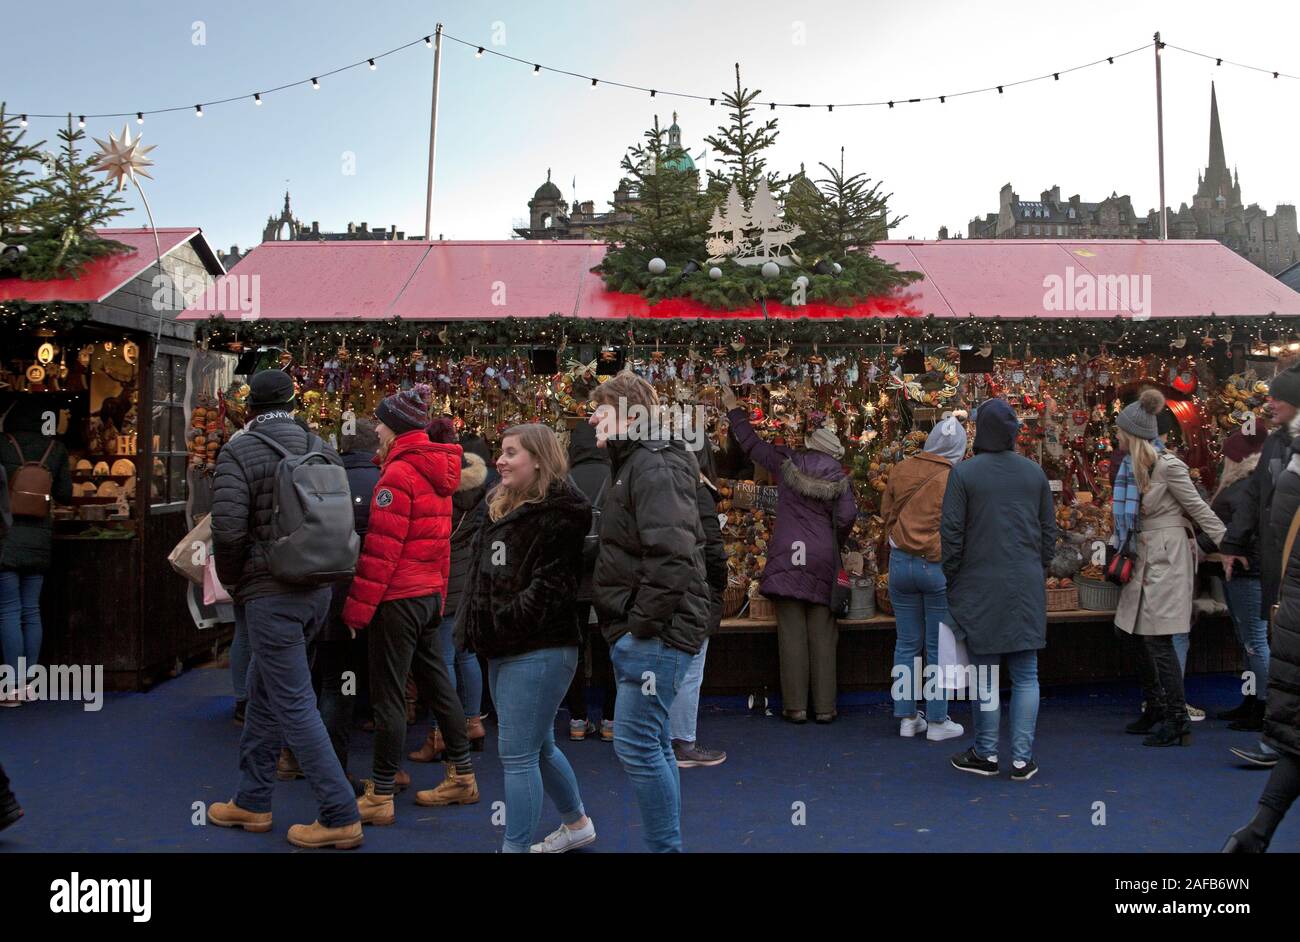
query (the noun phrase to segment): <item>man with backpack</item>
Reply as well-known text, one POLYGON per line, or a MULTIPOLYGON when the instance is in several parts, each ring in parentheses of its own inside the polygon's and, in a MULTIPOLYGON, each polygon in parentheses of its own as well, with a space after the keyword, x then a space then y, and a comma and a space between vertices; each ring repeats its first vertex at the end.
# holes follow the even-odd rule
POLYGON ((297 847, 353 848, 363 841, 355 795, 335 754, 314 700, 307 654, 308 643, 325 624, 331 606, 331 582, 353 575, 358 546, 346 473, 335 451, 294 422, 294 384, 288 373, 270 369, 254 376, 250 384, 246 433, 232 438, 219 455, 215 476, 212 518, 213 549, 218 578, 230 593, 247 631, 253 655, 248 677, 249 697, 240 746, 241 785, 233 800, 212 804, 207 815, 213 824, 261 833, 271 830, 272 789, 282 743, 294 753, 320 808, 318 821, 289 828, 288 840, 297 847))

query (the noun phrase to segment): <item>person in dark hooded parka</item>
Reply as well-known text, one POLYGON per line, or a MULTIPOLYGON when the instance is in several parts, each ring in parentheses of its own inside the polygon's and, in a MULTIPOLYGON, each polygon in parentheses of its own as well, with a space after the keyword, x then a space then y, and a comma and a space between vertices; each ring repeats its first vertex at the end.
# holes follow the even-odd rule
POLYGON ((1011 679, 1010 714, 1013 780, 1027 780, 1038 771, 1031 754, 1038 710, 1037 651, 1046 646, 1046 571, 1055 551, 1056 527, 1051 491, 1042 467, 1014 451, 1019 422, 1007 401, 993 398, 978 406, 973 457, 955 466, 949 475, 941 517, 942 564, 948 587, 948 602, 954 635, 964 640, 973 666, 980 668, 979 701, 972 709, 976 738, 974 746, 951 760, 957 769, 987 776, 998 775, 999 707, 996 675, 990 670, 1004 662, 1011 679))

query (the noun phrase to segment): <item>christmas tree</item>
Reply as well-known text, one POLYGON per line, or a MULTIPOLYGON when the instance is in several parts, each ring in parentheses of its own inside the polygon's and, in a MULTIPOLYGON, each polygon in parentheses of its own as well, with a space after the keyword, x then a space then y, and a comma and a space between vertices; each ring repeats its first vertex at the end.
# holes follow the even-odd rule
POLYGON ((58 132, 61 145, 50 175, 41 182, 40 219, 28 242, 29 251, 23 266, 23 277, 30 280, 46 280, 71 275, 75 278, 88 261, 130 248, 121 243, 100 238, 93 231, 125 212, 120 197, 112 184, 93 173, 97 158, 81 156, 81 147, 85 137, 84 132, 74 127, 70 114, 66 128, 58 132))
POLYGON ((700 194, 697 172, 677 168, 685 153, 680 147, 669 145, 656 115, 653 126, 644 133, 644 141, 629 150, 622 159, 621 167, 637 198, 627 209, 627 220, 609 228, 604 238, 620 247, 618 251, 609 253, 599 270, 607 276, 607 283, 613 290, 640 291, 648 277, 647 266, 650 259, 657 257, 680 264, 701 254, 707 229, 708 210, 700 194))
POLYGON ((844 157, 842 148, 839 169, 820 163, 827 176, 812 183, 793 187, 786 199, 786 217, 803 229, 804 234, 797 242, 800 251, 809 256, 830 255, 841 258, 851 250, 866 249, 873 243, 887 237, 889 229, 901 222, 903 217, 889 217, 888 200, 892 194, 881 194, 880 183, 874 183, 861 172, 847 176, 844 169, 844 157))
POLYGON ((4 103, 0 102, 0 240, 9 243, 15 242, 15 237, 32 229, 38 224, 42 208, 36 201, 40 193, 40 183, 33 170, 33 165, 42 161, 40 149, 44 142, 29 145, 24 143, 25 131, 21 126, 20 120, 8 114, 4 103))
POLYGON ((746 90, 742 85, 739 68, 736 63, 736 89, 722 94, 722 101, 729 110, 729 123, 719 127, 716 134, 705 139, 717 155, 716 162, 722 166, 722 170, 709 169, 709 190, 718 201, 724 200, 732 185, 738 189, 741 199, 747 204, 756 196, 760 179, 766 179, 770 190, 775 194, 781 194, 792 178, 766 171, 765 150, 774 144, 778 134, 776 118, 772 118, 761 124, 756 121, 753 104, 762 90, 746 90))

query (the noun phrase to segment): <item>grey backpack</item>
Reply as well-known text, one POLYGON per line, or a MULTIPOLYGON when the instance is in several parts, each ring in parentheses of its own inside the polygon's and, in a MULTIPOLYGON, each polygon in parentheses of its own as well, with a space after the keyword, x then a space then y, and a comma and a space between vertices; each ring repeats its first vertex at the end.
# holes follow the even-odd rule
POLYGON ((361 541, 355 532, 351 493, 345 468, 332 462, 320 449, 324 444, 315 436, 310 437, 306 454, 296 455, 265 434, 250 430, 249 434, 266 443, 283 456, 275 471, 272 530, 272 540, 267 555, 268 567, 273 577, 284 582, 306 584, 328 583, 351 578, 354 574, 361 541))

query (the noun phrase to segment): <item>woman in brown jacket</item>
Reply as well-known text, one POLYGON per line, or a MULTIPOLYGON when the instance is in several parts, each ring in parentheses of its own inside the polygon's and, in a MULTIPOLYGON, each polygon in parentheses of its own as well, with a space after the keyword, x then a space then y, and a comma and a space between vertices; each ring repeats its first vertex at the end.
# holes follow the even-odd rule
POLYGON ((1190 629, 1197 554, 1189 541, 1193 522, 1206 538, 1201 547, 1213 553, 1227 528, 1195 490, 1187 466, 1170 452, 1158 447, 1156 417, 1164 406, 1164 396, 1156 389, 1147 389, 1117 417, 1119 445, 1128 453, 1115 479, 1114 508, 1117 540, 1131 533, 1130 544, 1136 555, 1130 580, 1123 587, 1115 615, 1116 628, 1143 640, 1140 674, 1146 706, 1142 717, 1127 728, 1130 733, 1151 732, 1142 743, 1149 746, 1189 745, 1190 729, 1182 673, 1171 638, 1190 629))
POLYGON ((963 727, 949 719, 946 697, 935 681, 933 689, 926 692, 921 658, 923 646, 929 663, 937 666, 939 623, 948 616, 946 582, 941 566, 940 515, 950 468, 964 457, 968 443, 961 412, 943 419, 930 433, 923 451, 899 463, 891 472, 881 505, 889 544, 889 591, 896 618, 896 641, 893 671, 894 716, 900 720, 900 736, 913 737, 924 732, 928 740, 938 741, 963 735, 963 727), (917 712, 918 695, 925 696, 925 713, 917 712))

